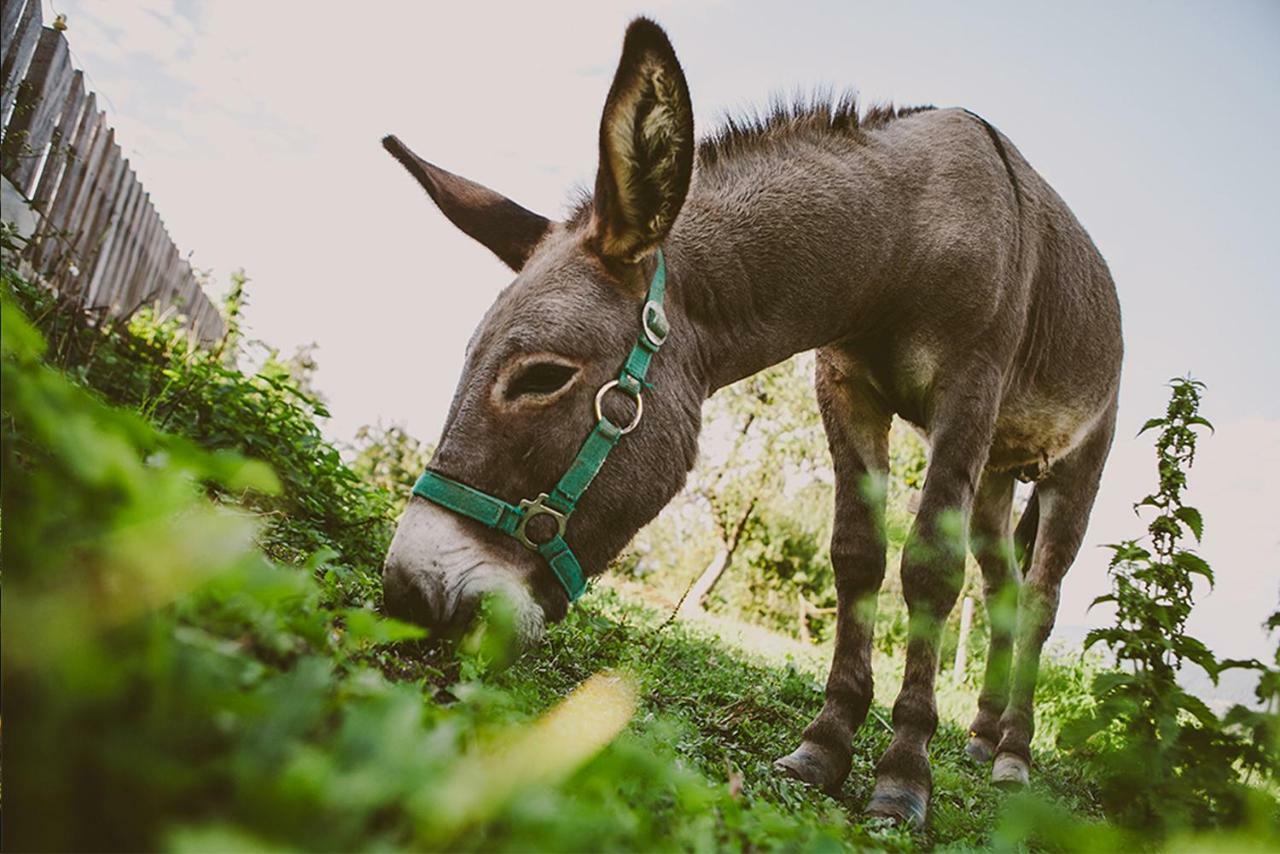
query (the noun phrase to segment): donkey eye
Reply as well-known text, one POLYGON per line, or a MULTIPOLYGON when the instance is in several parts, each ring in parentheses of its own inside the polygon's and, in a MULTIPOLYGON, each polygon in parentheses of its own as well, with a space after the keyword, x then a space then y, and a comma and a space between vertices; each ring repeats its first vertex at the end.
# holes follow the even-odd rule
POLYGON ((553 362, 539 362, 525 367, 509 382, 505 391, 505 397, 509 402, 521 397, 533 395, 548 395, 558 391, 567 385, 577 373, 578 369, 572 366, 553 362))

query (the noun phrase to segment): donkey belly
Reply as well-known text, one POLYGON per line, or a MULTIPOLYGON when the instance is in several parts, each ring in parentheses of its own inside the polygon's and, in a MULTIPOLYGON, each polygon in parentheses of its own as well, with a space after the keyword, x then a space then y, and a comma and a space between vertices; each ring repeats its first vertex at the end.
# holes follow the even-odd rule
POLYGON ((1015 471, 1025 479, 1039 479, 1060 459, 1082 443, 1091 433, 1107 410, 1107 406, 1085 407, 1034 396, 1005 401, 998 418, 987 467, 999 471, 1015 471))

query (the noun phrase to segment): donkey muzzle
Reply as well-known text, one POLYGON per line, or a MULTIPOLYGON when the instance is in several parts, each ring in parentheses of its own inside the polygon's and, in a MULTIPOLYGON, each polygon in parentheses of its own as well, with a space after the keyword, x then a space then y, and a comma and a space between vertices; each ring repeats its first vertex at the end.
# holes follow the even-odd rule
POLYGON ((382 570, 385 607, 389 615, 427 627, 433 637, 455 638, 467 632, 486 597, 501 597, 513 617, 516 639, 522 649, 535 645, 542 637, 546 619, 530 588, 529 569, 512 561, 473 534, 466 521, 451 512, 419 498, 413 498, 400 519, 382 570))

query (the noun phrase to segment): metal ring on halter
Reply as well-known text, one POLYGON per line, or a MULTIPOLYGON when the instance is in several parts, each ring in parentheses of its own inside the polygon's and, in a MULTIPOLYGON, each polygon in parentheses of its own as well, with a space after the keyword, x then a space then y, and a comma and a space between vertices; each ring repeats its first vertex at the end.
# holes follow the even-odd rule
POLYGON ((514 534, 517 540, 527 548, 534 551, 538 550, 540 544, 533 541, 527 536, 526 529, 530 520, 540 515, 551 516, 557 525, 557 536, 564 537, 567 526, 567 515, 546 505, 546 501, 549 497, 547 493, 541 493, 534 500, 525 499, 520 502, 519 509, 523 512, 514 534))
MULTIPOLYGON (((619 381, 611 380, 600 387, 596 394, 594 406, 595 415, 597 420, 603 420, 602 403, 605 394, 611 389, 619 386, 619 381)), ((636 410, 631 422, 627 426, 620 428, 620 434, 625 435, 633 431, 639 425, 643 411, 643 399, 638 391, 634 396, 636 404, 636 410)))

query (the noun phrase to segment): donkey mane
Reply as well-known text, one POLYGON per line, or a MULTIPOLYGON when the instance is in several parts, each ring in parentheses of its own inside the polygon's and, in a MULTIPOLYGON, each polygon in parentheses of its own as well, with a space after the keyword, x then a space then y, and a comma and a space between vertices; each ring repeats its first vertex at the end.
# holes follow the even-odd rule
MULTIPOLYGON (((839 135, 861 141, 864 131, 878 129, 897 119, 936 109, 933 105, 897 106, 890 102, 873 103, 863 112, 853 89, 835 95, 830 91, 820 90, 808 95, 801 93, 789 97, 775 94, 764 112, 752 108, 737 114, 726 114, 717 128, 697 142, 697 168, 709 169, 737 154, 776 140, 814 135, 839 135)), ((568 221, 573 226, 584 224, 590 218, 593 196, 591 188, 580 185, 571 191, 568 221)))
POLYGON ((896 119, 935 109, 932 105, 897 107, 889 102, 873 104, 862 113, 854 90, 847 90, 837 96, 828 91, 819 91, 807 96, 799 94, 790 98, 774 95, 764 113, 754 110, 736 115, 725 115, 720 127, 698 143, 698 164, 704 168, 713 166, 723 158, 765 142, 796 136, 838 134, 860 139, 863 132, 881 127, 896 119))

